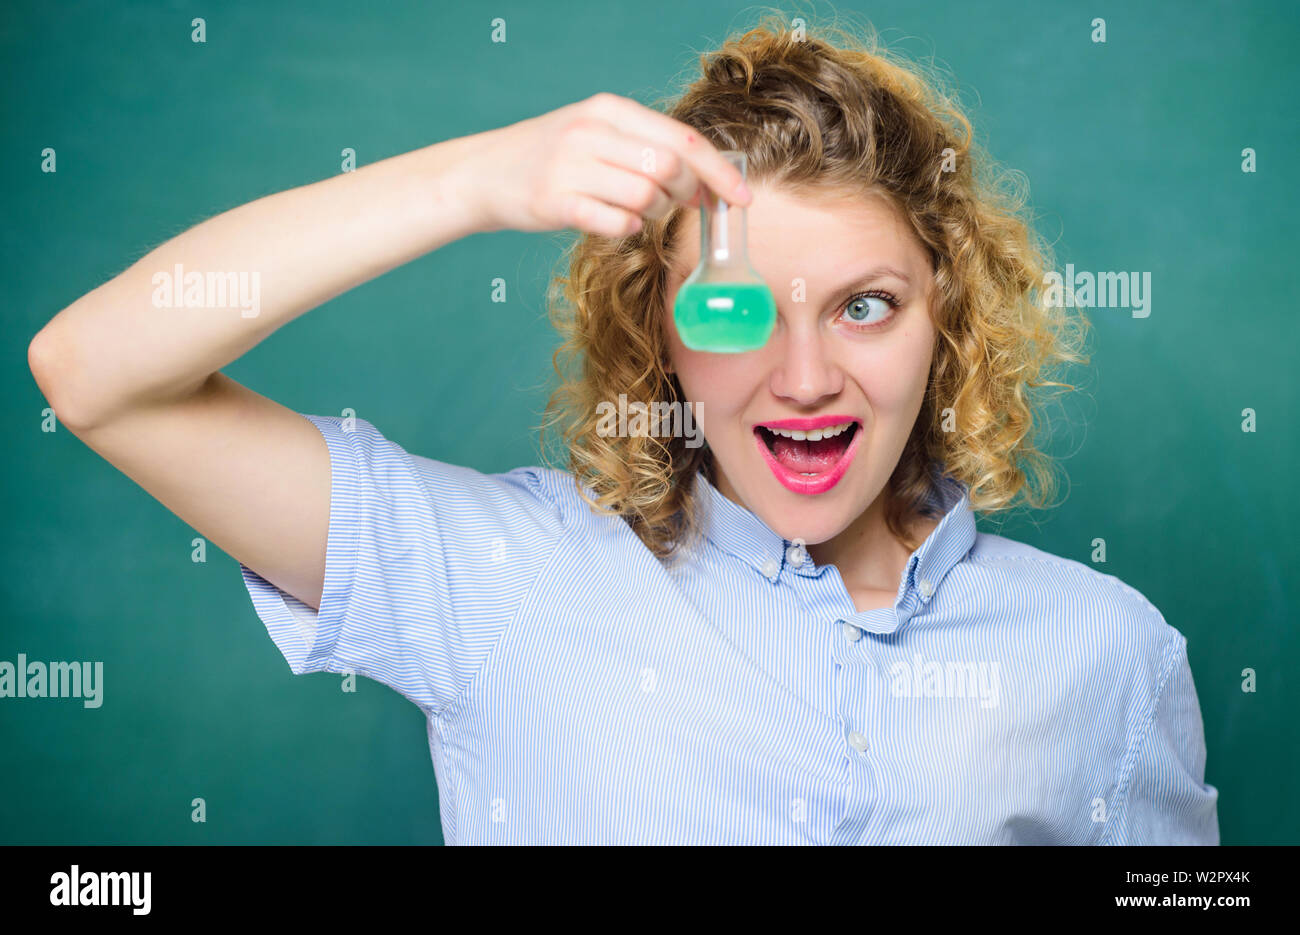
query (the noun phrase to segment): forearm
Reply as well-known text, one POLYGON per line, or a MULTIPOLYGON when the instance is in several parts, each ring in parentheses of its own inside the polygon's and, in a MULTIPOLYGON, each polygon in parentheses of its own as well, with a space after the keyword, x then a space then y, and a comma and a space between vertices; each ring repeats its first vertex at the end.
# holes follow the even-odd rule
POLYGON ((42 390, 65 422, 93 426, 130 407, 182 398, 195 391, 211 375, 252 348, 280 326, 337 295, 439 247, 488 226, 464 168, 481 135, 448 140, 318 182, 264 197, 209 219, 156 248, 118 276, 75 301, 51 320, 33 342, 29 355, 42 390))

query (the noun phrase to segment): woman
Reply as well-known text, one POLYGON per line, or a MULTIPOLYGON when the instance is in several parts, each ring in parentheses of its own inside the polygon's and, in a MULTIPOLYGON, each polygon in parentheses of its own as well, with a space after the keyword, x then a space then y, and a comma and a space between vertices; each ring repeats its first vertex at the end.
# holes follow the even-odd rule
POLYGON ((516 125, 442 143, 237 208, 180 235, 59 314, 31 343, 31 369, 61 419, 83 440, 238 561, 255 607, 294 672, 357 672, 392 686, 426 711, 446 843, 1218 843, 1215 787, 1205 785, 1203 727, 1182 637, 1138 591, 1088 567, 976 529, 973 513, 1047 502, 1052 464, 1033 446, 1031 394, 1052 365, 1076 359, 1077 320, 1035 301, 1047 256, 974 146, 966 118, 928 83, 876 48, 788 34, 772 21, 724 44, 667 115, 605 93, 516 125), (491 476, 409 453, 365 420, 298 415, 218 372, 283 324, 355 285, 474 231, 581 229, 556 315, 569 360, 549 414, 567 442, 568 469, 529 467, 491 476), (777 296, 779 322, 766 346, 743 354, 688 350, 671 315, 677 291, 699 257, 696 211, 702 188, 748 209, 750 259, 777 296), (163 307, 154 290, 176 264, 193 271, 258 271, 261 307, 163 307), (653 434, 607 418, 625 402, 680 407, 671 431, 653 434), (753 192, 719 150, 748 154, 753 192), (683 402, 707 444, 683 431, 683 402))

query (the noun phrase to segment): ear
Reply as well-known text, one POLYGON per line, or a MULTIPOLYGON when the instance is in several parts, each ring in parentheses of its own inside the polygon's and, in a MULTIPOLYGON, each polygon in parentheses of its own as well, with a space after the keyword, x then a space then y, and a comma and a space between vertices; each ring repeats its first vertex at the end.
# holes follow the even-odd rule
POLYGON ((664 323, 661 335, 661 367, 664 373, 668 375, 672 375, 676 372, 672 361, 671 338, 668 330, 674 326, 670 323, 664 323))

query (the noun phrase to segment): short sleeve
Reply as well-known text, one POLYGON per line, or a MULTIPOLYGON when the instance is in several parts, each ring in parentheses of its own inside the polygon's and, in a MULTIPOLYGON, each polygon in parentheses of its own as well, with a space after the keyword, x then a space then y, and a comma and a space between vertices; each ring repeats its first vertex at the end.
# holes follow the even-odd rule
POLYGON ((1162 681, 1144 731, 1133 750, 1117 810, 1112 811, 1105 843, 1125 845, 1219 845, 1216 787, 1204 783, 1206 752, 1202 716, 1186 651, 1186 639, 1173 628, 1162 681))
POLYGON ((365 420, 307 415, 327 442, 331 469, 330 512, 323 593, 319 613, 240 564, 241 574, 257 614, 294 673, 353 672, 386 684, 435 715, 461 692, 480 668, 562 540, 564 525, 553 484, 563 473, 529 466, 492 475, 410 454, 365 420))

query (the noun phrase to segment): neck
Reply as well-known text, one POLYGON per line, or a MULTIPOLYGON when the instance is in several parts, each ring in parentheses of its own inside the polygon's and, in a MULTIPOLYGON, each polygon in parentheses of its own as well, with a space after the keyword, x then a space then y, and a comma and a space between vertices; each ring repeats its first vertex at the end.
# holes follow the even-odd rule
MULTIPOLYGON (((899 580, 911 555, 911 550, 890 531, 885 519, 887 495, 883 490, 866 510, 837 535, 821 543, 807 547, 808 553, 818 565, 835 564, 847 587, 892 592, 897 589, 899 580)), ((923 540, 936 523, 916 517, 908 530, 916 540, 923 540)))
MULTIPOLYGON (((869 507, 837 535, 821 543, 806 546, 806 550, 817 565, 834 564, 846 586, 851 590, 876 590, 894 593, 913 550, 898 540, 888 528, 885 518, 887 495, 883 490, 869 507)), ((938 524, 939 520, 920 516, 913 516, 907 530, 915 542, 922 542, 938 524)), ((713 482, 718 491, 737 504, 744 504, 725 476, 717 471, 717 480, 713 482)))

